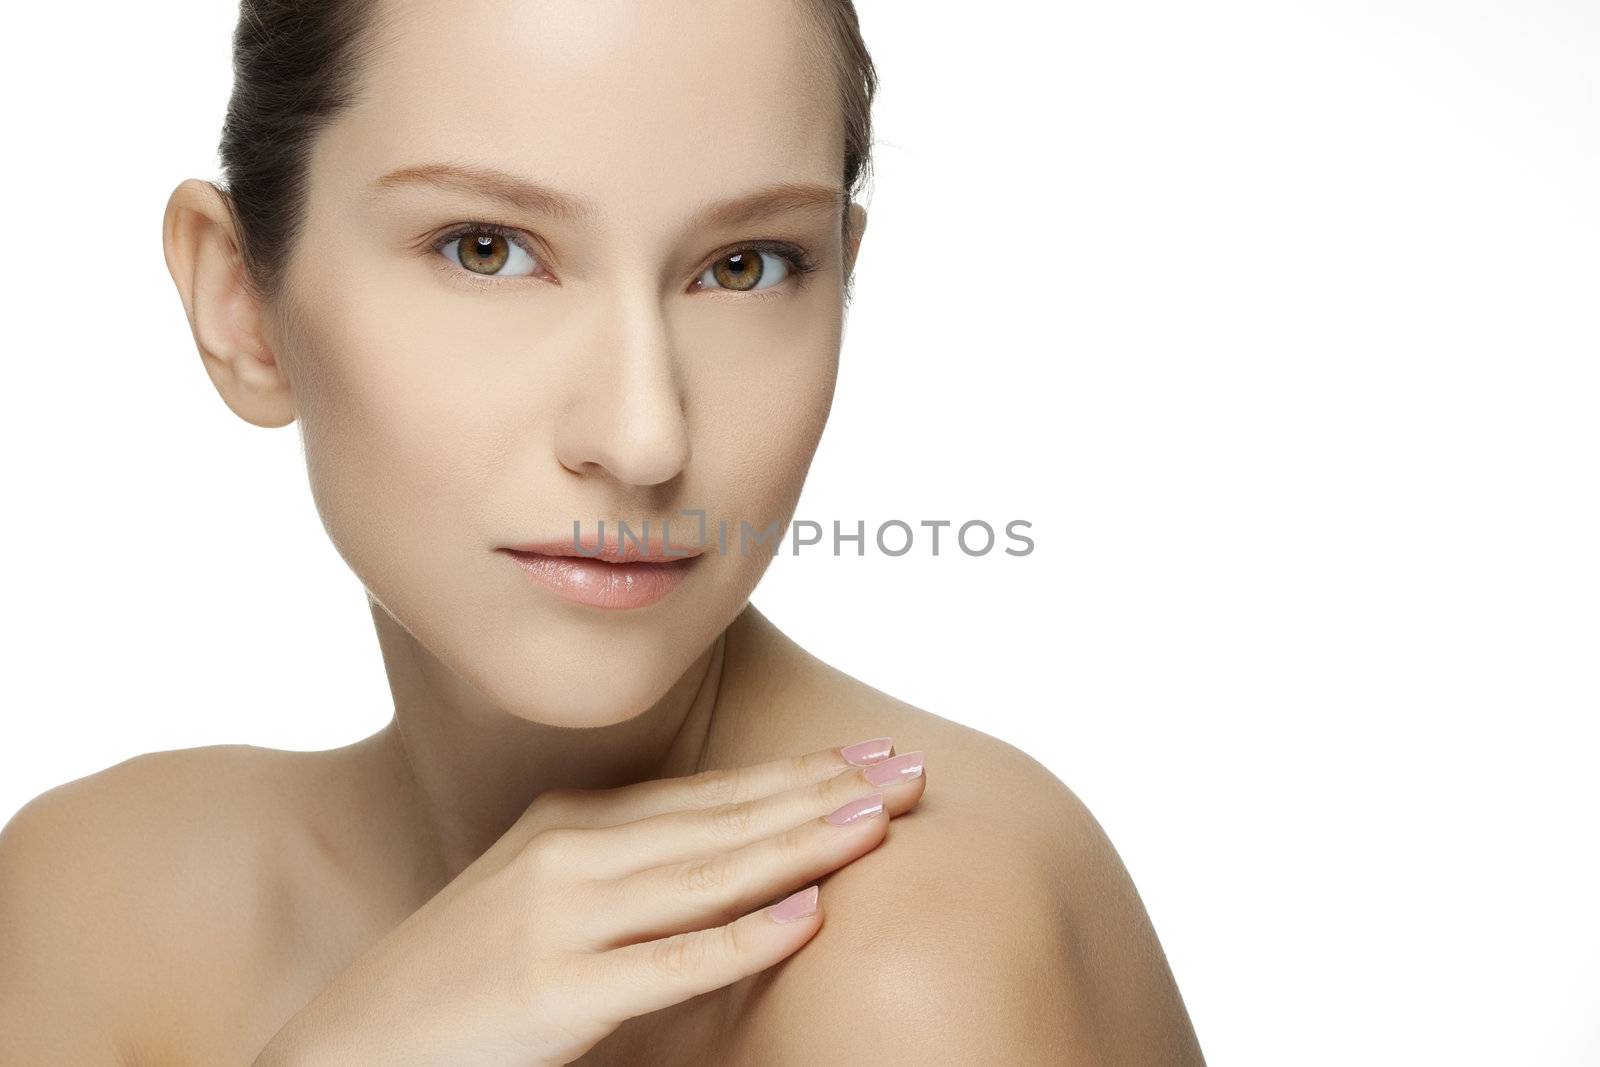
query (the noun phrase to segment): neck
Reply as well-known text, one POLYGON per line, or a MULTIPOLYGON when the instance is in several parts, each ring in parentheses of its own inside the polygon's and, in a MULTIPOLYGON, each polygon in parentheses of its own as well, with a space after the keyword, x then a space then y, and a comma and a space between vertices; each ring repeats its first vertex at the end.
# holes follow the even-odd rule
POLYGON ((385 775, 408 799, 404 806, 416 824, 417 837, 429 854, 424 863, 439 886, 451 880, 508 830, 542 791, 562 788, 612 788, 644 780, 687 775, 700 769, 722 683, 727 632, 718 637, 652 707, 633 717, 607 726, 579 728, 541 724, 484 706, 482 696, 431 655, 376 602, 372 610, 395 703, 394 718, 370 740, 385 775))

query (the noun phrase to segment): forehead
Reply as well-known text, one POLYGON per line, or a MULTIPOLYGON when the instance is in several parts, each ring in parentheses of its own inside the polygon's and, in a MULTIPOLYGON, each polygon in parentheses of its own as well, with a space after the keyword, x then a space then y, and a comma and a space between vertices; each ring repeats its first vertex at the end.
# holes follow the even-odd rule
POLYGON ((448 161, 489 165, 582 193, 606 209, 671 208, 776 179, 839 183, 842 166, 842 123, 826 38, 804 0, 378 0, 380 19, 357 99, 325 133, 324 145, 348 177, 361 181, 419 162, 448 161))

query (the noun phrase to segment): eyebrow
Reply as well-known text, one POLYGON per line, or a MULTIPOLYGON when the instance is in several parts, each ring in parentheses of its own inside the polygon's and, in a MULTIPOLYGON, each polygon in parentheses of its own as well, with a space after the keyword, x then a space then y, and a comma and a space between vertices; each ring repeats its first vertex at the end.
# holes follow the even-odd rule
MULTIPOLYGON (((490 167, 453 164, 421 164, 400 168, 373 181, 375 193, 413 185, 471 193, 503 204, 515 210, 546 215, 568 222, 581 222, 595 217, 599 212, 592 199, 560 191, 542 183, 490 167)), ((843 188, 811 182, 783 181, 726 199, 702 204, 690 219, 693 226, 737 226, 782 213, 825 210, 842 214, 849 201, 843 188)))

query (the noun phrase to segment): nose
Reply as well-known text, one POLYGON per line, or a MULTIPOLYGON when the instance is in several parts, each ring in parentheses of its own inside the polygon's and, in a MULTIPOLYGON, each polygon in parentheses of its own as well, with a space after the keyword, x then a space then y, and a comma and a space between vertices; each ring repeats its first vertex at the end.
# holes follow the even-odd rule
POLYGON ((554 440, 558 458, 565 467, 577 474, 605 473, 625 486, 653 486, 669 481, 682 471, 689 460, 690 448, 683 387, 672 344, 670 327, 657 302, 642 298, 622 307, 612 301, 599 311, 605 325, 593 331, 591 352, 578 362, 572 397, 560 415, 554 440))

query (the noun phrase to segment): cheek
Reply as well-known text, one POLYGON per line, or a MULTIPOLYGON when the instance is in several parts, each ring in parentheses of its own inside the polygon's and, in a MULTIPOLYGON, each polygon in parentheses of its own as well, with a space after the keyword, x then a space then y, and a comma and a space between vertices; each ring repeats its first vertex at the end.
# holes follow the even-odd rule
POLYGON ((792 515, 829 414, 837 375, 839 347, 838 321, 815 307, 781 324, 750 329, 729 344, 706 343, 694 363, 698 377, 692 399, 696 440, 694 482, 715 496, 704 502, 709 518, 718 515, 730 523, 729 536, 736 538, 740 520, 761 531, 774 521, 786 522, 792 515))
POLYGON ((376 562, 400 554, 408 564, 425 568, 443 565, 450 550, 459 551, 471 505, 497 460, 488 429, 495 421, 494 396, 479 377, 452 366, 450 346, 439 337, 440 327, 396 311, 404 302, 343 290, 302 333, 297 361, 308 369, 306 388, 296 393, 313 497, 332 540, 363 577, 368 577, 376 562))

